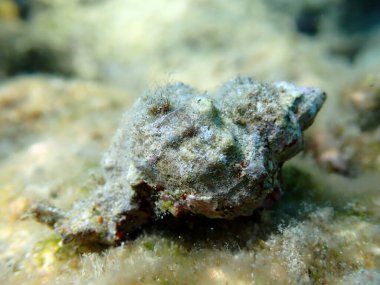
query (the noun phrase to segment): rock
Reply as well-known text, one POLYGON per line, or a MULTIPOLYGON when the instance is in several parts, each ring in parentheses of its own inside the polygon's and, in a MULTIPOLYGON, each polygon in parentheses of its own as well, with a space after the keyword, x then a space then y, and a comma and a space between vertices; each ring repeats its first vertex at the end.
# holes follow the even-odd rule
POLYGON ((350 104, 354 110, 356 114, 356 119, 359 126, 364 131, 372 130, 376 128, 380 125, 380 74, 375 75, 373 74, 367 76, 362 79, 346 92, 345 96, 350 104))
POLYGON ((311 153, 319 166, 329 172, 336 173, 344 176, 355 177, 362 173, 379 169, 380 165, 380 93, 379 74, 367 74, 352 85, 343 93, 343 108, 342 113, 343 121, 336 120, 329 123, 325 130, 321 130, 306 139, 306 151, 311 153))

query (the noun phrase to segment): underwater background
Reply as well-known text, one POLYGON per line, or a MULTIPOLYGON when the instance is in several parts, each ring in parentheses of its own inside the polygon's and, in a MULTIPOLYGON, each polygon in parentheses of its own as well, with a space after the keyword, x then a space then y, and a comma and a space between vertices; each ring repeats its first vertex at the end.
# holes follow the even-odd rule
POLYGON ((375 0, 176 0, 0 0, 0 284, 380 284, 380 2, 375 0), (214 90, 222 83, 240 74, 270 82, 286 80, 303 86, 316 86, 326 91, 328 98, 312 127, 305 133, 305 152, 283 165, 283 196, 273 207, 261 210, 252 216, 226 221, 196 217, 179 220, 165 219, 147 227, 120 247, 91 251, 63 244, 53 231, 26 217, 27 210, 35 201, 43 201, 67 210, 77 200, 85 197, 104 180, 100 162, 124 113, 142 92, 170 82, 181 81, 200 90, 214 90))

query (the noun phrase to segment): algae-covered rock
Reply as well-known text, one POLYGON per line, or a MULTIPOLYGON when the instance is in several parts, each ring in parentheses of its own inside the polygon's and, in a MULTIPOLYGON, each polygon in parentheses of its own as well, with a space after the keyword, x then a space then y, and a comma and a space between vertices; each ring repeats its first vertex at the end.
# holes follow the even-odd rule
POLYGON ((116 244, 122 241, 128 233, 135 230, 149 221, 169 212, 176 217, 188 213, 203 215, 209 218, 231 218, 251 215, 255 209, 259 208, 270 194, 280 192, 279 173, 283 163, 301 151, 303 144, 302 131, 310 126, 325 99, 325 95, 320 89, 299 87, 286 82, 267 84, 245 77, 238 77, 224 84, 214 96, 197 91, 181 83, 171 84, 145 94, 126 115, 103 161, 107 183, 95 191, 89 199, 76 203, 71 211, 65 213, 53 207, 40 204, 33 207, 32 212, 36 219, 54 228, 66 242, 116 244))
POLYGON ((371 73, 364 76, 345 90, 342 94, 343 98, 340 102, 342 109, 342 120, 336 120, 327 125, 325 129, 309 137, 309 149, 316 159, 317 163, 327 171, 347 176, 355 176, 366 171, 379 169, 380 164, 380 93, 379 74, 371 73))
POLYGON ((374 129, 380 125, 380 74, 372 74, 366 76, 362 79, 356 84, 348 90, 346 92, 345 96, 356 113, 356 119, 358 123, 362 130, 366 131, 374 129))
MULTIPOLYGON (((261 0, 257 1, 201 0, 197 1, 75 0, 0 0, 0 113, 0 284, 316 284, 378 284, 380 264, 380 128, 362 130, 358 125, 358 111, 343 102, 341 95, 371 89, 365 83, 366 74, 377 74, 379 67, 379 27, 363 33, 352 32, 351 26, 359 22, 344 15, 360 13, 375 25, 372 15, 378 10, 370 7, 368 12, 347 6, 350 1, 357 8, 376 1, 334 0, 261 0), (75 202, 82 199, 104 182, 98 162, 118 124, 122 112, 130 107, 131 95, 163 83, 180 80, 205 91, 236 74, 247 73, 267 81, 285 79, 306 86, 322 86, 330 96, 306 136, 317 135, 328 143, 319 147, 318 153, 327 167, 345 175, 357 174, 355 178, 331 174, 317 167, 308 156, 300 155, 285 164, 281 171, 282 200, 269 207, 277 198, 276 191, 264 200, 264 206, 250 216, 228 220, 189 215, 178 218, 168 214, 158 220, 143 227, 141 231, 131 234, 123 246, 105 249, 101 252, 82 253, 80 246, 64 244, 54 232, 31 220, 19 220, 32 201, 41 200, 63 210, 56 210, 57 217, 46 215, 54 221, 75 202), (71 79, 34 77, 8 78, 14 74, 45 72, 71 75, 71 79), (121 92, 115 92, 99 82, 123 87, 121 92), (82 82, 84 78, 97 80, 97 84, 82 82), (344 36, 340 31, 341 27, 351 29, 344 36), (346 21, 337 22, 343 16, 346 21)), ((165 103, 150 110, 159 117, 171 107, 165 103)), ((161 208, 171 210, 173 203, 165 202, 161 208)), ((103 222, 101 216, 88 222, 103 222)), ((151 211, 150 221, 157 214, 151 211)))

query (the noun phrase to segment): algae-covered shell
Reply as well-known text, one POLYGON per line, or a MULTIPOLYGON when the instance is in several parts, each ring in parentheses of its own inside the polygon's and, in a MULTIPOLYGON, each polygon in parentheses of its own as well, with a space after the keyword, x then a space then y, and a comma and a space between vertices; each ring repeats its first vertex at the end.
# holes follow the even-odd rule
POLYGON ((299 87, 286 82, 265 84, 248 77, 237 77, 223 85, 214 95, 199 92, 181 83, 170 84, 143 95, 125 116, 103 161, 107 183, 100 187, 87 200, 76 203, 71 211, 64 213, 42 205, 35 208, 34 213, 37 219, 50 225, 67 241, 86 243, 95 242, 116 245, 127 233, 136 229, 145 223, 169 212, 176 217, 188 213, 201 215, 211 218, 230 218, 252 214, 254 210, 261 206, 269 194, 280 191, 279 175, 283 163, 301 150, 303 146, 302 131, 311 125, 326 96, 320 89, 299 87))
POLYGON ((247 77, 238 77, 222 86, 216 95, 202 94, 182 84, 176 84, 168 86, 146 95, 135 107, 141 115, 131 129, 122 131, 129 134, 131 156, 126 180, 138 192, 141 185, 150 187, 156 196, 156 205, 159 212, 168 210, 175 216, 188 212, 204 215, 211 218, 230 218, 242 215, 250 215, 263 201, 269 193, 279 188, 278 176, 282 163, 302 150, 302 130, 310 125, 324 101, 325 96, 321 90, 316 88, 300 88, 286 82, 271 84, 264 84, 247 77), (165 112, 151 112, 153 103, 157 105, 152 108, 163 111, 162 103, 167 107, 165 112))

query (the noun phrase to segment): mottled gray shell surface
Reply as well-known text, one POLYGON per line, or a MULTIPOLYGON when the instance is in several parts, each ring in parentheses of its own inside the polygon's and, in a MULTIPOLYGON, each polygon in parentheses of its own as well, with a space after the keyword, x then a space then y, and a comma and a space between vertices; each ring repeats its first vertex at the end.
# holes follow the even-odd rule
POLYGON ((52 226, 67 241, 76 241, 81 243, 94 242, 105 244, 116 244, 129 232, 165 213, 170 213, 177 217, 187 213, 201 215, 211 218, 229 218, 251 215, 255 209, 259 208, 271 193, 280 191, 279 175, 283 163, 301 151, 303 146, 302 131, 311 125, 317 113, 325 101, 326 95, 320 89, 300 87, 284 82, 265 84, 248 77, 238 77, 223 85, 214 95, 197 91, 182 83, 174 83, 144 94, 125 115, 109 149, 104 156, 103 165, 105 172, 106 184, 95 191, 87 200, 76 203, 71 211, 64 213, 54 208, 40 204, 33 209, 34 216, 39 220, 52 226))

